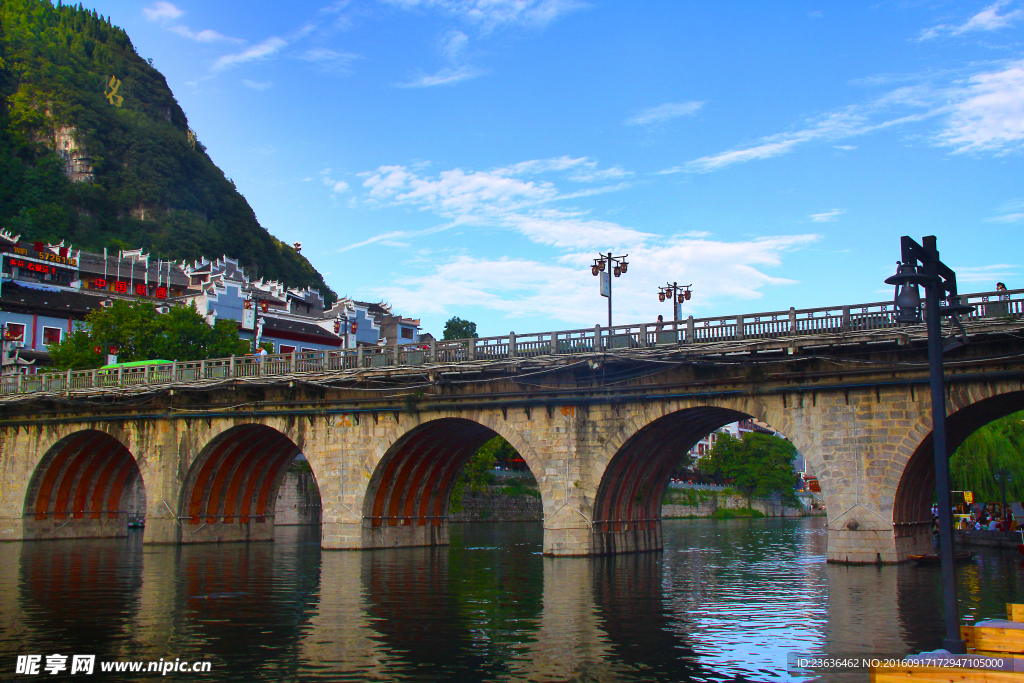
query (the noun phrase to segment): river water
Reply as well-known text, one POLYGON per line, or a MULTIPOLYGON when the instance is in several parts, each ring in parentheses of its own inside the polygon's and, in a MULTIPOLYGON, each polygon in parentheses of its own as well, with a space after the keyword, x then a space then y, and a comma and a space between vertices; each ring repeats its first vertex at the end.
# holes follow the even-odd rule
MULTIPOLYGON (((14 678, 18 654, 95 654, 98 661, 209 660, 211 671, 202 675, 169 673, 167 679, 212 681, 301 680, 361 681, 867 681, 867 673, 818 672, 809 676, 787 670, 787 653, 900 654, 937 648, 943 633, 939 569, 908 566, 852 567, 825 564, 826 537, 821 517, 801 520, 667 520, 664 553, 600 558, 544 558, 539 523, 453 524, 451 547, 355 552, 321 552, 318 528, 279 526, 275 543, 143 547, 139 532, 122 539, 0 544, 0 679, 14 678)), ((1024 601, 1019 554, 988 550, 958 572, 963 620, 1005 615, 1005 602, 1024 601)), ((154 680, 159 674, 100 673, 98 664, 94 680, 154 680)))

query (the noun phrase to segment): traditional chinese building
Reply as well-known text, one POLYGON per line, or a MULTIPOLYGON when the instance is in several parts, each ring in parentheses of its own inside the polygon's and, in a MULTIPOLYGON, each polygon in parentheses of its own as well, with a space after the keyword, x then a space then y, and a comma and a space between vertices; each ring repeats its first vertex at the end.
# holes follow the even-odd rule
POLYGON ((200 259, 191 263, 154 259, 140 249, 92 253, 61 244, 22 241, 19 237, 0 230, 0 253, 4 259, 0 280, 0 323, 4 332, 4 372, 32 372, 49 361, 48 345, 61 342, 90 311, 118 299, 152 301, 162 312, 169 305, 194 305, 211 326, 218 320, 230 320, 238 325, 241 338, 272 346, 275 353, 334 350, 386 343, 415 344, 419 338, 419 320, 395 315, 388 304, 363 302, 343 298, 327 309, 322 295, 315 288, 289 288, 279 281, 249 278, 236 258, 200 259))

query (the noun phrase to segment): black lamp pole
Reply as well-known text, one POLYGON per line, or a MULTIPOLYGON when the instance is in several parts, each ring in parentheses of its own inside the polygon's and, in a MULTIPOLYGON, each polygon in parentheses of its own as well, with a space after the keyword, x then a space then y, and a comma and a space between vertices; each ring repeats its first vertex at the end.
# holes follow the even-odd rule
POLYGON ((678 323, 680 319, 679 314, 680 309, 679 306, 685 300, 689 300, 692 294, 690 290, 691 285, 679 285, 675 281, 663 287, 659 287, 659 299, 662 301, 668 300, 672 302, 673 306, 673 313, 674 321, 678 323))
POLYGON ((961 305, 957 293, 955 273, 940 261, 935 236, 924 237, 922 246, 907 235, 901 238, 901 262, 896 275, 887 279, 886 283, 894 285, 899 289, 895 301, 898 312, 896 320, 900 323, 920 323, 920 297, 916 287, 923 285, 926 291, 925 304, 925 318, 928 334, 928 348, 933 429, 933 449, 938 505, 940 545, 946 635, 942 646, 952 654, 965 654, 965 644, 960 635, 955 577, 951 497, 949 479, 949 454, 947 449, 943 368, 943 346, 941 318, 974 311, 973 307, 961 305), (943 298, 949 303, 945 308, 940 305, 943 298))
POLYGON ((618 277, 627 272, 628 268, 627 255, 619 256, 614 256, 610 252, 606 254, 599 254, 599 257, 595 259, 592 265, 592 274, 597 277, 602 273, 607 273, 608 277, 608 324, 609 330, 612 326, 612 277, 618 277))

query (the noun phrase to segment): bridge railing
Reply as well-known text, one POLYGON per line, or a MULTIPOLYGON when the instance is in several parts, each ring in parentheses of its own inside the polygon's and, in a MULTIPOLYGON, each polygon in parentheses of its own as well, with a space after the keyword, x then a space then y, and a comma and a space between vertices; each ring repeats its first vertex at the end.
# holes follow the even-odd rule
MULTIPOLYGON (((341 371, 358 368, 379 368, 484 361, 642 349, 651 349, 745 340, 808 336, 839 332, 876 330, 897 327, 892 301, 842 306, 784 310, 734 316, 722 316, 674 321, 579 329, 468 339, 435 341, 428 344, 394 345, 347 350, 300 352, 167 363, 147 366, 0 376, 0 395, 37 392, 59 393, 73 390, 171 384, 183 382, 341 371)), ((966 319, 1024 319, 1024 289, 961 295, 961 301, 978 307, 966 319)))

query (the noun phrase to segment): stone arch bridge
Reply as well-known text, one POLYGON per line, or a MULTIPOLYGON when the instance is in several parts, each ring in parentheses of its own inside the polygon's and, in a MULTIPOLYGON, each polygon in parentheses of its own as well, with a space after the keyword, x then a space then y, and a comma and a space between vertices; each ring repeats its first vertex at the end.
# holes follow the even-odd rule
MULTIPOLYGON (((666 344, 660 331, 636 335, 594 330, 591 344, 566 354, 555 337, 540 353, 513 353, 514 334, 503 358, 489 359, 472 350, 462 359, 444 361, 435 347, 421 363, 393 365, 360 362, 360 367, 329 371, 170 379, 130 385, 75 387, 70 380, 58 389, 12 392, 0 400, 0 541, 122 535, 126 495, 141 478, 146 497, 146 544, 272 539, 273 502, 287 466, 300 452, 306 456, 321 492, 323 546, 328 549, 363 549, 448 543, 447 503, 459 469, 479 446, 498 433, 513 445, 538 479, 544 512, 544 553, 552 555, 606 554, 661 549, 661 502, 670 472, 680 456, 714 428, 750 416, 769 423, 793 441, 818 476, 828 512, 828 560, 842 562, 897 562, 931 547, 930 502, 934 488, 925 332, 922 328, 856 327, 847 322, 812 334, 734 335, 707 343, 682 333, 666 344)), ((1018 315, 978 316, 966 322, 970 343, 946 354, 946 395, 951 449, 986 422, 1024 408, 1024 321, 1018 315)))

